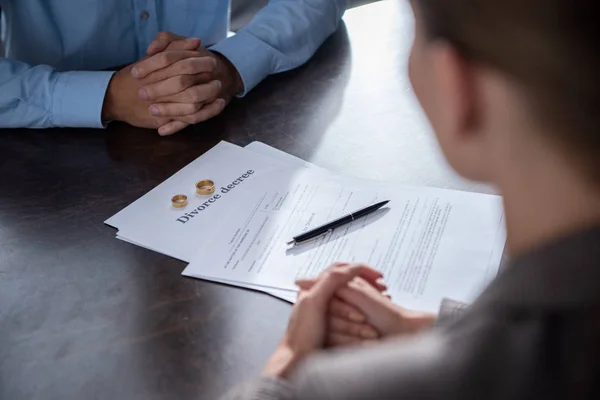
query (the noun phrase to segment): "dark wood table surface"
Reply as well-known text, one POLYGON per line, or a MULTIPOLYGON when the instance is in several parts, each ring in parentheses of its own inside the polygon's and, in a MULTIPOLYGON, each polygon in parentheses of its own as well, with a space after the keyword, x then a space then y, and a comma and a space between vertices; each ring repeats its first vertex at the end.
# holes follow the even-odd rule
POLYGON ((322 47, 310 62, 296 71, 269 78, 245 98, 234 102, 217 118, 165 139, 151 131, 117 124, 106 129, 0 130, 0 399, 213 399, 243 380, 257 375, 285 329, 291 305, 263 294, 180 276, 185 263, 115 239, 115 230, 102 223, 223 139, 242 146, 258 140, 326 168, 349 175, 422 185, 488 192, 488 188, 463 181, 448 169, 412 93, 406 71, 413 22, 406 0, 389 0, 348 11, 343 26, 322 47))

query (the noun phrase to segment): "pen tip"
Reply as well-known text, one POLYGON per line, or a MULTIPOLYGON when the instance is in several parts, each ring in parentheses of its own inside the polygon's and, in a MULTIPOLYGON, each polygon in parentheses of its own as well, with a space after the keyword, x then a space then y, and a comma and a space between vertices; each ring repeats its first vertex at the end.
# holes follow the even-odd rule
POLYGON ((287 245, 290 246, 288 245, 293 245, 295 244, 295 240, 293 240, 286 242, 287 245))

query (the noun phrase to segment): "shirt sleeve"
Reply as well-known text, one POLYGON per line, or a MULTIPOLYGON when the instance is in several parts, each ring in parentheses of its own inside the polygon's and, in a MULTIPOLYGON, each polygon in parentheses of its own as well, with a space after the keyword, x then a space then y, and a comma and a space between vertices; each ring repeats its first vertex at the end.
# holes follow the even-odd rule
MULTIPOLYGON (((417 336, 407 340, 391 341, 375 347, 351 351, 343 351, 332 354, 322 354, 311 358, 295 375, 291 382, 270 377, 263 377, 240 386, 226 396, 221 400, 256 400, 261 399, 274 400, 320 399, 373 398, 447 398, 447 394, 442 385, 432 385, 442 376, 447 376, 450 370, 456 372, 457 360, 461 359, 461 345, 452 343, 446 332, 433 331, 429 334, 417 336), (401 383, 401 377, 406 378, 405 382, 401 383)), ((459 320, 471 308, 467 304, 445 298, 442 302, 436 326, 448 326, 459 320)))
POLYGON ((449 299, 443 299, 440 308, 435 324, 436 327, 443 327, 451 325, 457 321, 468 311, 470 306, 468 304, 449 299))
POLYGON ((237 387, 224 396, 221 400, 295 400, 296 398, 292 387, 287 381, 270 377, 263 377, 256 381, 250 381, 243 385, 237 387))
POLYGON ((48 66, 43 65, 33 66, 14 60, 0 58, 0 128, 14 128, 83 127, 100 128, 104 126, 101 120, 101 114, 105 93, 113 72, 72 71, 66 72, 59 72, 48 66))
POLYGON ((298 67, 307 61, 316 51, 329 35, 335 32, 346 9, 347 0, 271 0, 255 17, 249 25, 241 30, 235 35, 213 46, 211 50, 221 54, 231 61, 238 71, 244 84, 243 96, 270 74, 282 72, 298 67))
POLYGON ((353 348, 323 353, 311 357, 300 366, 289 382, 284 380, 264 377, 239 388, 224 398, 228 400, 243 400, 266 399, 270 400, 359 399, 395 399, 412 398, 443 399, 447 393, 442 385, 436 385, 436 380, 444 376, 448 377, 447 366, 452 363, 454 357, 449 357, 447 344, 442 335, 434 334, 413 339, 405 343, 393 341, 363 349, 353 348))

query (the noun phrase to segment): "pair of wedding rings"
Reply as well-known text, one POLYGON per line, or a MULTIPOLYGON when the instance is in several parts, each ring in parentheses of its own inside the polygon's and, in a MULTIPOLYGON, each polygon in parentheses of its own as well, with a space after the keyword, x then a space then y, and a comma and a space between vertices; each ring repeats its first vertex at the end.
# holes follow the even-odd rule
MULTIPOLYGON (((209 195, 215 192, 215 186, 214 181, 207 179, 196 182, 196 192, 200 195, 209 195)), ((182 194, 178 194, 173 196, 171 200, 172 206, 175 208, 184 208, 188 203, 187 196, 182 194)))

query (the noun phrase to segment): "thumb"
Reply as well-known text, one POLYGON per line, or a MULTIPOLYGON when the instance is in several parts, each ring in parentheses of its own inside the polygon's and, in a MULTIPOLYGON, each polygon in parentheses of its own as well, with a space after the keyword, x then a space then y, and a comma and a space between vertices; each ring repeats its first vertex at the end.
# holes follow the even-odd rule
POLYGON ((335 294, 337 290, 344 286, 353 279, 361 274, 365 266, 358 264, 342 267, 336 267, 328 269, 323 275, 322 279, 319 279, 311 290, 313 296, 315 300, 321 303, 327 303, 335 294))

